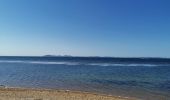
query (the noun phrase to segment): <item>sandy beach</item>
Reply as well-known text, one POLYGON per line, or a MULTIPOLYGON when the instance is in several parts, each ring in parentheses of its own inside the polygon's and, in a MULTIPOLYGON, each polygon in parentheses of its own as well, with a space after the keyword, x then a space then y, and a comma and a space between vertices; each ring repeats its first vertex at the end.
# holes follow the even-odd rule
POLYGON ((136 100, 134 99, 125 97, 121 97, 111 96, 103 95, 92 93, 76 91, 62 90, 56 90, 40 89, 32 89, 16 88, 0 88, 0 100, 136 100))

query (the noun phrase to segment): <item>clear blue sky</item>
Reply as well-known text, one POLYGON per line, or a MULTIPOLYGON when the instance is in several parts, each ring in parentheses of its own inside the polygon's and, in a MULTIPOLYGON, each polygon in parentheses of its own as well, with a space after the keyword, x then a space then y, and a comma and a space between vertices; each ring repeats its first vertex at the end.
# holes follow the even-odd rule
POLYGON ((60 55, 90 56, 107 56, 130 57, 170 57, 170 0, 0 0, 0 55, 20 55, 18 56, 28 55, 30 56, 35 55, 36 56, 49 54, 60 55))

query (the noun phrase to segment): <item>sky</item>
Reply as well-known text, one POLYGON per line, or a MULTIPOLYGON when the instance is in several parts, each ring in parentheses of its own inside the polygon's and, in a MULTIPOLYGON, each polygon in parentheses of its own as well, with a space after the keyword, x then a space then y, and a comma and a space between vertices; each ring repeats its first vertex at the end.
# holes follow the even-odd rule
POLYGON ((101 56, 124 57, 170 57, 170 0, 0 0, 0 56, 40 56, 49 54, 52 55, 62 55, 85 56, 101 56))

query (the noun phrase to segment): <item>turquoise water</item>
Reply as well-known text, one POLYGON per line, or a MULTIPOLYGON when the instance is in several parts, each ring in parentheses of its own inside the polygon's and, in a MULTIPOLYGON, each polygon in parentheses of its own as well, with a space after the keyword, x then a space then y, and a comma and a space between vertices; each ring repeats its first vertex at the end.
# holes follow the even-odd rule
POLYGON ((143 100, 169 100, 170 96, 170 59, 142 59, 136 58, 132 59, 128 58, 99 58, 65 57, 0 57, 0 84, 10 87, 40 88, 61 89, 78 90, 91 92, 95 92, 114 95, 127 96, 131 96, 139 98, 143 100))

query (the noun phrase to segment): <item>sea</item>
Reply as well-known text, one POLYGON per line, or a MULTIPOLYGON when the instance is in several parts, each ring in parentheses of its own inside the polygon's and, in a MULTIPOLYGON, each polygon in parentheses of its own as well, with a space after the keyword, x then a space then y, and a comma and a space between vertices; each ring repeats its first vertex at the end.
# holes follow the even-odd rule
POLYGON ((55 56, 30 57, 24 56, 20 57, 18 56, 0 56, 0 84, 1 86, 22 88, 53 89, 69 90, 78 91, 90 92, 109 95, 127 97, 134 97, 140 100, 170 100, 170 59, 166 58, 128 58, 106 57, 73 57, 69 56, 67 57, 63 56, 59 57, 55 56))

